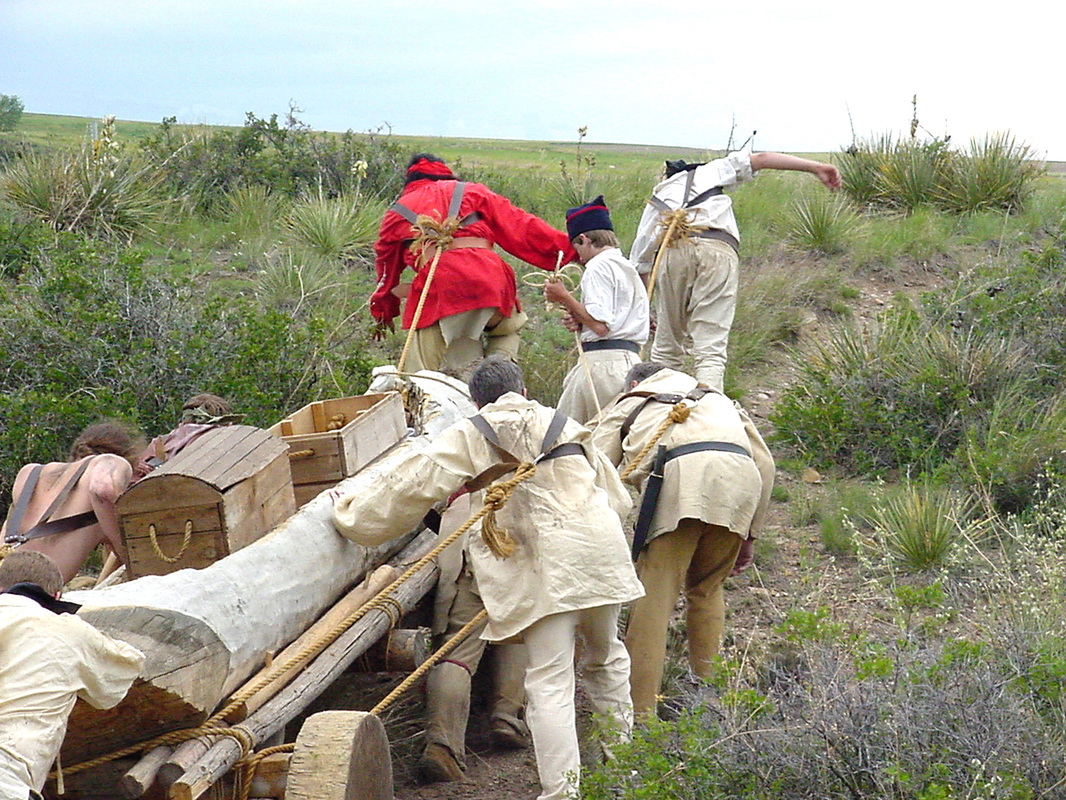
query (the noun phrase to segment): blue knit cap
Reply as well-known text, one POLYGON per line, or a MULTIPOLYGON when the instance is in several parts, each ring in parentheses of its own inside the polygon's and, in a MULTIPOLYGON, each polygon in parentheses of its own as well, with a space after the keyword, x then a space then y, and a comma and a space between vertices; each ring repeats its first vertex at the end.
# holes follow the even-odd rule
POLYGON ((568 210, 566 216, 566 222, 568 238, 572 241, 581 234, 591 230, 614 230, 608 210, 605 204, 604 197, 600 195, 588 203, 568 210))

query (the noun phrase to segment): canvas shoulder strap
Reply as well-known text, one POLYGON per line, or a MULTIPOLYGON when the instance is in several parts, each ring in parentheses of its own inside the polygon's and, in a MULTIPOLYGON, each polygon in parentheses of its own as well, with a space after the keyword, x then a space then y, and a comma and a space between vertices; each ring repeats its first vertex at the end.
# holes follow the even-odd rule
MULTIPOLYGON (((447 218, 454 218, 458 216, 467 183, 459 180, 454 187, 450 201, 447 218)), ((413 225, 417 224, 418 215, 414 210, 397 200, 389 208, 413 225)), ((477 212, 472 212, 460 220, 460 228, 481 219, 481 215, 477 212)))

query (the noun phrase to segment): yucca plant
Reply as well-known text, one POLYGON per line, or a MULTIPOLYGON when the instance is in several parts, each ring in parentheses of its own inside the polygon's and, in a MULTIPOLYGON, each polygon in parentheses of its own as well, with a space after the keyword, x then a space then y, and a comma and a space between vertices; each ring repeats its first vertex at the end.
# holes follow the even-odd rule
POLYGON ((296 256, 289 250, 269 253, 265 264, 257 277, 257 296, 266 308, 283 308, 295 311, 310 303, 320 301, 339 285, 336 269, 327 259, 317 256, 296 256))
POLYGON ((1019 210, 1034 192, 1036 180, 1044 172, 1043 167, 1034 159, 1032 150, 1027 144, 1021 143, 1007 132, 972 140, 969 156, 959 156, 952 159, 940 197, 941 204, 947 209, 956 213, 971 213, 988 209, 1019 210))
POLYGON ((976 514, 976 507, 972 500, 964 499, 952 491, 925 483, 908 483, 889 493, 883 503, 876 505, 867 517, 873 531, 866 545, 887 558, 894 565, 905 570, 918 572, 946 567, 964 541, 979 541, 987 527, 987 522, 976 514))
POLYGON ((278 222, 284 215, 288 206, 288 199, 259 184, 253 184, 239 187, 229 192, 226 197, 227 219, 233 236, 238 239, 261 237, 276 227, 278 222))
POLYGON ((952 154, 944 140, 935 140, 928 142, 899 142, 880 169, 880 188, 879 195, 883 204, 909 211, 923 205, 933 204, 941 194, 950 166, 952 154))
POLYGON ((363 199, 357 204, 344 196, 333 198, 316 195, 298 202, 289 216, 288 227, 290 242, 296 247, 324 258, 346 262, 356 257, 360 250, 368 247, 375 241, 379 225, 385 210, 384 204, 378 201, 363 199))
POLYGON ((847 200, 827 195, 823 192, 802 196, 796 200, 787 215, 785 222, 785 233, 790 245, 798 250, 829 255, 844 252, 852 236, 861 227, 861 220, 847 200))

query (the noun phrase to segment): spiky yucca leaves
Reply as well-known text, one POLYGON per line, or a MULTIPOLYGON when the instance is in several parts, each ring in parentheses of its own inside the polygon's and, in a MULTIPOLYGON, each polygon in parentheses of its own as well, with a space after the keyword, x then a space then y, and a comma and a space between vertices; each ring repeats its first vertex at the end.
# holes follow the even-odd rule
POLYGON ((369 247, 375 240, 385 206, 382 202, 360 198, 358 202, 343 196, 331 198, 319 195, 306 198, 297 203, 290 215, 288 222, 288 233, 292 245, 324 258, 343 261, 354 259, 360 251, 369 247))
POLYGON ((861 227, 861 220, 846 199, 842 199, 820 192, 816 194, 806 194, 798 198, 789 210, 784 224, 786 237, 793 248, 803 251, 828 255, 837 254, 846 250, 854 233, 861 227))
POLYGON ((162 174, 154 163, 137 154, 118 154, 106 161, 94 156, 91 145, 76 153, 31 154, 11 167, 0 184, 4 195, 20 210, 47 223, 53 230, 87 233, 95 237, 128 241, 137 233, 151 230, 168 202, 161 191, 162 174))
POLYGON ((946 209, 956 213, 971 213, 989 209, 1020 210, 1032 194, 1036 179, 1045 172, 1043 166, 1035 161, 1033 151, 1027 144, 1021 143, 1007 132, 971 140, 969 157, 952 158, 940 200, 946 209))

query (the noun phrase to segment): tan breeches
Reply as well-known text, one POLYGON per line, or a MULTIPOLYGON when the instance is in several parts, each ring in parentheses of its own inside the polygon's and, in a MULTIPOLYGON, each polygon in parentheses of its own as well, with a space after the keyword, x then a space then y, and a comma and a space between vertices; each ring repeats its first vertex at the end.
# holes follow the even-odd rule
POLYGON ((639 355, 630 351, 620 349, 592 351, 583 354, 584 364, 580 354, 578 362, 565 377, 561 396, 556 408, 583 425, 597 414, 597 410, 605 407, 623 390, 625 378, 630 368, 640 361, 639 355))
POLYGON ((516 360, 520 342, 519 332, 527 320, 526 313, 519 311, 488 328, 497 312, 495 308, 483 308, 443 317, 436 323, 416 331, 405 369, 412 372, 424 369, 440 371, 466 381, 479 360, 489 355, 500 353, 516 360))
POLYGON ((683 590, 687 601, 686 618, 690 667, 699 677, 709 677, 712 664, 719 650, 724 628, 724 603, 722 586, 735 561, 742 542, 741 537, 726 528, 691 519, 684 519, 674 531, 657 536, 645 547, 638 559, 637 572, 645 588, 646 595, 631 605, 625 642, 632 661, 631 690, 635 714, 654 713, 662 679, 669 623, 679 595, 683 590))
POLYGON ((682 242, 664 253, 655 288, 656 331, 649 359, 671 368, 684 371, 684 356, 691 353, 695 366, 694 372, 697 380, 720 391, 723 387, 729 334, 735 314, 738 282, 738 254, 726 243, 715 240, 692 240, 682 242))

